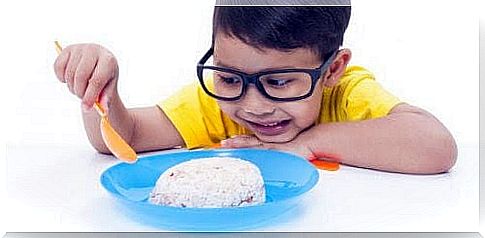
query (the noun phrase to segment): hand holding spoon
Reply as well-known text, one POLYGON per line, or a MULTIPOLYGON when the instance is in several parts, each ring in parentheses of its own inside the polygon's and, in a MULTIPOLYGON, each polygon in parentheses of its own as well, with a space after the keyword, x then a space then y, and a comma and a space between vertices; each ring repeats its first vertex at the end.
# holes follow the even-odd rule
MULTIPOLYGON (((112 153, 114 155, 119 159, 125 162, 132 163, 137 162, 137 156, 135 151, 129 145, 116 131, 111 125, 109 121, 105 111, 99 101, 96 101, 93 106, 101 117, 100 124, 100 128, 103 140, 108 148, 112 153)), ((55 42, 56 50, 59 55, 62 50, 62 48, 56 40, 55 42)))

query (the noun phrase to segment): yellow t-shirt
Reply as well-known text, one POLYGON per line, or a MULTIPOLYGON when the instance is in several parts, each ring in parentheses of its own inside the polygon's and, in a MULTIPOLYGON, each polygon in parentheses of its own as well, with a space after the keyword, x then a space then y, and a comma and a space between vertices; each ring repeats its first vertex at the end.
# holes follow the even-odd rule
MULTIPOLYGON (((216 100, 206 94, 197 82, 183 88, 177 93, 158 104, 176 128, 185 142, 187 148, 210 147, 224 139, 228 138, 234 135, 251 134, 251 132, 236 123, 221 111, 216 100)), ((337 85, 324 89, 323 99, 320 115, 317 121, 320 123, 351 121, 362 120, 382 117, 388 114, 391 109, 400 102, 399 99, 388 92, 375 81, 373 74, 362 67, 356 66, 349 66, 337 85)))

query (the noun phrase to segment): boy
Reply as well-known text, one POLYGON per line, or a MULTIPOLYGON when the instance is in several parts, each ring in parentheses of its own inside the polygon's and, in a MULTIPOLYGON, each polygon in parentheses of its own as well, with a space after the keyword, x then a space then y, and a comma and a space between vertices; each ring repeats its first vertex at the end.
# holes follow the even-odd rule
POLYGON ((109 153, 102 139, 99 129, 99 116, 91 107, 98 97, 106 109, 112 125, 129 144, 138 152, 184 146, 188 148, 209 147, 220 142, 222 146, 231 148, 252 147, 278 149, 296 153, 307 158, 316 151, 336 155, 340 163, 373 169, 405 173, 430 174, 448 171, 455 164, 457 153, 455 141, 447 129, 428 112, 400 101, 381 87, 367 70, 361 67, 347 65, 351 58, 350 49, 340 49, 350 16, 350 7, 334 6, 330 7, 215 7, 214 13, 212 46, 202 58, 197 67, 198 83, 186 87, 176 94, 154 107, 126 109, 117 93, 118 67, 115 57, 107 50, 99 45, 89 44, 72 45, 64 49, 57 59, 54 66, 57 77, 68 86, 70 91, 82 99, 84 124, 90 142, 99 152, 109 153))

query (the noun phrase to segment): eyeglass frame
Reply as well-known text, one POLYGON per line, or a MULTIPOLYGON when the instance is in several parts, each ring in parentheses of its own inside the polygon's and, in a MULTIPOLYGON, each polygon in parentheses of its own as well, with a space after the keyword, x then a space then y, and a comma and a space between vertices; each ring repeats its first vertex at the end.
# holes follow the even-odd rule
POLYGON ((276 101, 288 102, 291 101, 296 101, 307 98, 312 95, 316 84, 326 70, 333 61, 339 51, 340 50, 334 50, 329 58, 322 63, 319 67, 313 69, 303 68, 295 68, 271 70, 261 71, 256 73, 250 74, 245 73, 234 69, 215 66, 208 66, 204 65, 213 54, 213 47, 211 47, 198 62, 197 67, 197 75, 200 83, 204 91, 210 96, 219 100, 226 101, 235 101, 240 99, 246 92, 247 88, 251 83, 255 85, 259 92, 267 98, 276 101), (281 73, 290 73, 292 72, 300 72, 309 74, 312 80, 311 87, 307 94, 295 97, 285 98, 273 97, 267 93, 259 78, 265 75, 281 73), (223 97, 213 94, 205 85, 203 77, 203 69, 207 69, 236 74, 243 80, 243 83, 240 95, 233 97, 223 97))

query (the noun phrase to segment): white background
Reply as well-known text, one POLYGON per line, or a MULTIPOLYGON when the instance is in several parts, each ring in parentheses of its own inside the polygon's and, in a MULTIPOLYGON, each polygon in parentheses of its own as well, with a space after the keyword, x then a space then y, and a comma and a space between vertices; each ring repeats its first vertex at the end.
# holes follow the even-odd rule
MULTIPOLYGON (((214 1, 176 1, 165 5, 158 1, 99 1, 95 0, 77 1, 30 1, 0 2, 0 78, 2 82, 3 112, 1 133, 9 145, 53 143, 72 145, 86 140, 80 114, 80 101, 70 93, 65 85, 58 82, 52 70, 52 65, 56 56, 53 41, 58 40, 64 45, 87 42, 96 42, 109 48, 117 57, 120 67, 119 91, 127 107, 151 106, 172 93, 183 85, 196 80, 195 64, 210 45, 212 10, 214 1)), ((397 1, 367 1, 353 1, 352 17, 344 45, 353 51, 352 64, 362 65, 374 72, 379 82, 391 92, 405 101, 430 111, 449 128, 459 143, 478 147, 478 5, 478 1, 460 1, 459 5, 449 0, 421 1, 417 0, 397 1)), ((0 171, 3 185, 4 159, 0 171)), ((457 218, 457 229, 465 225, 457 218)), ((2 219, 8 219, 8 214, 2 214, 2 219)), ((1 186, 1 193, 5 195, 5 188, 1 186)), ((9 229, 0 225, 0 231, 9 229)))

